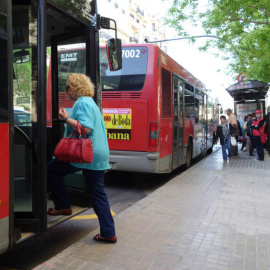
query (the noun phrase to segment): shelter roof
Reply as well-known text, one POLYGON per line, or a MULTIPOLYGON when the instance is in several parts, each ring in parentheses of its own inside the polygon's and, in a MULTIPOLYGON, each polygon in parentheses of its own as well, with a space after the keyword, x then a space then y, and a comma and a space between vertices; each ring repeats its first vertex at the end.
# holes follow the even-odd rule
POLYGON ((234 101, 249 100, 264 99, 269 87, 269 85, 261 81, 255 80, 251 80, 247 81, 244 81, 238 82, 230 86, 226 89, 229 94, 234 98, 234 101))

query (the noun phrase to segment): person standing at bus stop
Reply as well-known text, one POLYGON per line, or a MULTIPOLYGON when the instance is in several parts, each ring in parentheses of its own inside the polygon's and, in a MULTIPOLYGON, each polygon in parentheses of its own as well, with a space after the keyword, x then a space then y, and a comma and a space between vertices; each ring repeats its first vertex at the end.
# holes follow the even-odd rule
POLYGON ((255 143, 257 152, 257 156, 258 156, 256 160, 259 161, 264 161, 264 147, 261 141, 261 136, 264 132, 264 120, 261 116, 261 110, 258 110, 254 113, 256 113, 256 118, 253 122, 251 126, 253 134, 253 138, 255 143))
POLYGON ((234 134, 235 128, 230 124, 226 121, 226 117, 223 114, 220 118, 221 123, 216 129, 215 127, 214 138, 215 143, 219 137, 220 141, 220 144, 222 147, 223 162, 227 162, 227 159, 231 160, 232 154, 231 135, 234 134), (228 155, 227 153, 228 150, 228 155))
MULTIPOLYGON (((233 114, 231 109, 227 109, 226 112, 228 116, 229 120, 228 118, 228 123, 232 125, 234 128, 234 134, 231 135, 235 137, 237 136, 239 132, 238 128, 238 124, 236 115, 234 113, 233 114)), ((238 147, 237 145, 232 147, 232 154, 234 155, 238 155, 238 147)))
POLYGON ((250 118, 247 123, 247 133, 250 138, 250 145, 249 152, 247 152, 248 155, 253 156, 254 156, 253 151, 255 147, 256 149, 255 142, 253 136, 253 134, 251 126, 254 120, 256 120, 256 114, 254 113, 252 113, 250 118))
POLYGON ((72 73, 68 78, 66 85, 66 91, 70 98, 75 101, 69 116, 64 108, 59 108, 59 115, 67 124, 67 134, 71 134, 73 130, 77 131, 77 120, 81 126, 85 127, 86 136, 91 139, 93 146, 93 163, 71 163, 65 162, 55 159, 48 163, 47 168, 48 187, 52 193, 52 197, 56 208, 51 208, 47 211, 48 215, 54 216, 61 215, 71 215, 72 213, 70 202, 65 189, 63 176, 82 170, 90 196, 93 208, 98 217, 100 225, 100 234, 95 235, 94 240, 112 243, 116 243, 117 239, 115 232, 115 227, 106 193, 104 187, 104 171, 109 169, 109 149, 103 119, 100 111, 92 98, 94 95, 94 86, 89 77, 82 74, 72 73))

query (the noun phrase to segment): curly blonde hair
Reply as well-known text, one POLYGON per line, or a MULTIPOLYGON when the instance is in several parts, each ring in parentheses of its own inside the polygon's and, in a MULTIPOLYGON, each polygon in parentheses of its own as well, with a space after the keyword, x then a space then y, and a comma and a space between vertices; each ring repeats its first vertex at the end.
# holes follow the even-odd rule
POLYGON ((76 94, 76 98, 78 98, 82 96, 93 97, 95 93, 94 85, 89 77, 83 74, 79 73, 73 73, 68 76, 67 84, 66 85, 70 87, 71 91, 75 92, 76 94))

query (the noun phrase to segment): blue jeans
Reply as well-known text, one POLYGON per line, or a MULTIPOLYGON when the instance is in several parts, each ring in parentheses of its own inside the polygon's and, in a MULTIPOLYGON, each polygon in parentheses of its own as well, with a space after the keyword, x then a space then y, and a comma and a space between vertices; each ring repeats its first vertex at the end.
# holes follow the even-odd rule
POLYGON ((223 144, 222 147, 223 160, 227 160, 227 157, 230 158, 232 157, 232 147, 230 139, 224 138, 225 142, 224 146, 223 144), (226 149, 227 151, 228 149, 228 155, 227 153, 226 149))
MULTIPOLYGON (((92 205, 95 212, 98 217, 100 225, 100 233, 102 237, 111 237, 115 236, 115 230, 114 221, 112 217, 110 207, 104 187, 104 171, 100 171, 90 170, 83 169, 82 171, 85 179, 88 191, 90 195, 92 205)), ((55 205, 55 209, 59 210, 71 208, 69 199, 65 189, 63 176, 82 170, 73 166, 69 163, 60 161, 56 159, 50 161, 47 165, 47 171, 48 187, 52 193, 52 197, 55 205)))

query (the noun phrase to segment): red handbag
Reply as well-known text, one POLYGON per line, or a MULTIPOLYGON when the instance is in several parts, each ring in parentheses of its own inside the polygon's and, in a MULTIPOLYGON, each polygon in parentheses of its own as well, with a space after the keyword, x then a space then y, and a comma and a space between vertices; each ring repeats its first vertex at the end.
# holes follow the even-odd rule
POLYGON ((78 120, 77 122, 77 126, 78 130, 77 134, 75 138, 71 138, 75 132, 74 130, 68 137, 64 138, 61 139, 57 145, 54 151, 54 155, 56 159, 66 162, 83 163, 89 163, 93 162, 93 146, 92 141, 88 138, 86 138, 86 133, 84 127, 82 127, 82 131, 81 132, 80 126, 78 120), (84 138, 80 138, 82 133, 84 138))

